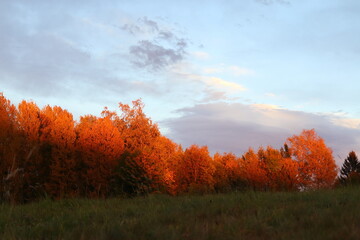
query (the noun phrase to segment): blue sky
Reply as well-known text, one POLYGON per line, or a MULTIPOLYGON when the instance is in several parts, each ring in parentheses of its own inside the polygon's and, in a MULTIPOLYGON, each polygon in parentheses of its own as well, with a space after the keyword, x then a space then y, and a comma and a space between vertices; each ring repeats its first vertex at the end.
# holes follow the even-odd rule
POLYGON ((117 110, 117 102, 127 103, 141 97, 146 105, 145 111, 157 123, 165 135, 186 146, 193 144, 208 145, 211 151, 230 151, 241 154, 250 146, 254 147, 270 145, 280 147, 287 138, 305 128, 315 128, 333 150, 339 164, 350 150, 360 151, 360 107, 358 103, 360 84, 360 2, 355 0, 304 0, 178 1, 31 1, 1 0, 0 8, 0 91, 14 103, 31 99, 41 106, 47 104, 58 105, 69 110, 77 117, 86 114, 99 115, 104 106, 117 110))

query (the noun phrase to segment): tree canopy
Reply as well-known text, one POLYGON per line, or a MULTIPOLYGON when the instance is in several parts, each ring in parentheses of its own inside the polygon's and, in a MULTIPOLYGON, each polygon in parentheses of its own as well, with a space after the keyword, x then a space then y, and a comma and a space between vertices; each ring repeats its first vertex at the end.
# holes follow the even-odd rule
MULTIPOLYGON (((241 156, 230 153, 217 153, 212 156, 206 146, 192 145, 184 149, 178 144, 161 134, 159 128, 143 111, 144 105, 141 100, 132 101, 132 105, 119 103, 119 114, 106 108, 102 112, 100 116, 87 115, 81 116, 79 121, 75 121, 71 113, 58 106, 46 106, 41 109, 33 102, 23 101, 16 107, 0 93, 0 201, 25 202, 45 196, 54 198, 75 197, 106 197, 121 194, 129 195, 159 192, 170 194, 220 192, 246 189, 265 190, 278 190, 297 191, 301 189, 327 188, 333 185, 338 172, 331 150, 314 130, 304 130, 301 134, 290 137, 280 150, 269 146, 255 150, 251 148, 241 156)), ((355 153, 351 151, 341 170, 341 178, 344 182, 354 173, 359 173, 359 163, 355 153)))

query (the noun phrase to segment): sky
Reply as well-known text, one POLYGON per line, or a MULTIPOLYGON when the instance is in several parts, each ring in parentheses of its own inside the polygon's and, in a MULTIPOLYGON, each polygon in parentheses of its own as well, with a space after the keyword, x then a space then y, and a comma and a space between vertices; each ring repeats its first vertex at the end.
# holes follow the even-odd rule
POLYGON ((360 1, 356 0, 225 0, 169 1, 159 0, 105 1, 86 0, 71 1, 39 0, 0 0, 0 91, 12 102, 17 104, 23 99, 35 101, 41 107, 48 104, 61 106, 74 114, 75 120, 86 114, 99 115, 105 106, 116 111, 119 102, 126 103, 141 98, 145 105, 145 112, 153 121, 157 122, 163 134, 186 147, 192 144, 208 145, 210 152, 231 152, 242 154, 250 147, 256 148, 269 145, 279 149, 289 136, 301 133, 302 129, 315 129, 333 151, 336 162, 340 165, 352 149, 360 154, 360 107, 358 103, 360 84, 360 1))

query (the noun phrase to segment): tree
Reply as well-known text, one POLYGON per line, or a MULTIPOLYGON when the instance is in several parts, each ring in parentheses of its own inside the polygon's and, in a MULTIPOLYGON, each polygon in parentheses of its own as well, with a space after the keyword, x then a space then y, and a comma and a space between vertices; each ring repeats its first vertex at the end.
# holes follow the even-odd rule
POLYGON ((213 166, 211 157, 210 157, 208 149, 206 146, 200 147, 196 145, 192 145, 186 149, 179 163, 178 172, 177 170, 176 176, 179 186, 180 192, 205 192, 212 191, 214 186, 214 182, 213 175, 215 171, 215 167, 213 166))
MULTIPOLYGON (((163 179, 166 173, 170 178, 172 173, 166 171, 167 166, 166 162, 167 154, 161 154, 162 150, 167 151, 162 138, 159 130, 157 124, 154 124, 151 119, 147 117, 143 111, 144 105, 140 99, 132 102, 132 107, 126 104, 118 103, 122 113, 119 118, 114 118, 114 122, 118 129, 124 142, 124 148, 128 155, 125 159, 129 159, 127 161, 136 161, 136 165, 144 171, 148 179, 146 182, 149 186, 141 188, 150 191, 159 191, 165 187, 163 179)), ((107 114, 114 116, 115 115, 107 110, 107 114)), ((118 164, 126 164, 126 161, 121 161, 118 164)), ((119 166, 121 170, 128 167, 124 166, 119 166)), ((142 171, 138 171, 139 174, 142 171)))
POLYGON ((275 189, 278 190, 294 191, 299 190, 299 166, 298 162, 289 157, 287 158, 282 158, 281 161, 281 169, 277 172, 276 177, 275 189))
POLYGON ((124 144, 125 150, 131 151, 141 151, 145 148, 151 146, 156 138, 160 136, 160 132, 157 125, 153 123, 151 119, 147 117, 143 111, 144 105, 140 99, 132 102, 133 106, 131 107, 126 104, 119 103, 119 106, 122 112, 120 119, 116 119, 116 124, 124 140, 124 144))
POLYGON ((117 127, 115 126, 113 121, 108 117, 98 118, 90 115, 80 118, 80 123, 77 127, 77 132, 78 136, 77 141, 78 150, 80 151, 81 161, 84 166, 81 172, 83 172, 82 180, 84 185, 86 186, 84 191, 86 195, 93 197, 104 197, 108 195, 110 191, 110 181, 114 178, 115 170, 118 160, 124 151, 124 144, 117 127))
POLYGON ((75 150, 74 146, 76 138, 73 116, 67 111, 57 106, 54 107, 46 106, 41 112, 42 125, 41 130, 42 134, 41 137, 42 145, 47 148, 43 148, 43 153, 49 156, 49 178, 46 183, 46 190, 48 194, 54 197, 59 198, 67 196, 77 196, 79 187, 78 183, 75 154, 75 150))
POLYGON ((233 190, 241 188, 243 184, 243 180, 241 177, 240 160, 232 153, 226 153, 222 154, 216 153, 214 156, 214 162, 215 168, 214 179, 215 183, 214 187, 217 192, 233 190))
POLYGON ((241 174, 249 187, 259 190, 264 190, 269 188, 270 184, 266 169, 265 163, 259 159, 258 154, 256 154, 252 148, 248 148, 250 149, 243 155, 241 162, 241 168, 242 172, 241 174))
POLYGON ((280 152, 283 158, 290 158, 291 156, 291 154, 290 154, 288 145, 285 143, 283 147, 281 147, 280 152))
POLYGON ((327 146, 322 138, 318 136, 314 129, 310 130, 303 130, 299 136, 295 135, 287 139, 287 143, 289 146, 289 151, 294 159, 298 162, 299 166, 299 183, 302 188, 324 188, 329 187, 333 185, 337 174, 337 168, 336 164, 332 155, 332 150, 327 146))
POLYGON ((22 101, 18 106, 17 119, 19 129, 19 133, 21 136, 21 148, 17 160, 17 165, 19 169, 23 169, 22 180, 23 178, 23 185, 21 186, 22 196, 22 201, 29 201, 41 197, 45 192, 44 185, 47 179, 48 173, 49 159, 44 156, 42 152, 41 134, 42 126, 42 121, 39 107, 33 102, 22 101))
POLYGON ((22 168, 19 168, 18 163, 18 153, 21 145, 20 141, 20 137, 17 130, 18 129, 17 120, 16 122, 17 111, 16 107, 7 99, 0 92, 0 201, 4 199, 8 200, 12 202, 17 202, 18 198, 17 190, 20 190, 18 181, 22 173, 22 168))
POLYGON ((339 179, 341 183, 345 184, 352 181, 350 180, 352 180, 350 176, 355 176, 360 174, 360 163, 356 154, 354 151, 351 151, 346 159, 345 159, 341 169, 339 179))

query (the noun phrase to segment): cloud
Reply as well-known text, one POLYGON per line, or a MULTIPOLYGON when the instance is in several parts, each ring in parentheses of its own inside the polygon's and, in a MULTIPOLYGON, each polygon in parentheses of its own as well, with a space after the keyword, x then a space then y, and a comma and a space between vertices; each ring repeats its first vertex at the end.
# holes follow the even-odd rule
POLYGON ((174 34, 172 32, 168 31, 160 31, 159 33, 159 37, 160 39, 164 39, 169 41, 173 39, 174 38, 174 34))
POLYGON ((222 64, 219 66, 211 67, 207 67, 202 70, 205 74, 216 74, 223 73, 228 74, 232 76, 238 77, 241 76, 250 75, 254 74, 254 71, 250 70, 251 69, 244 68, 237 66, 232 65, 228 66, 222 64))
MULTIPOLYGON (((111 47, 118 43, 119 37, 118 29, 110 23, 105 23, 90 15, 74 16, 66 9, 60 14, 54 12, 42 11, 42 3, 30 5, 26 2, 15 4, 10 1, 0 2, 0 41, 1 45, 0 52, 0 84, 4 90, 14 90, 25 98, 30 95, 32 99, 38 97, 52 97, 61 99, 64 95, 68 97, 81 98, 85 97, 94 101, 111 96, 120 91, 125 94, 135 94, 140 97, 145 94, 158 95, 162 88, 148 76, 137 75, 136 79, 129 70, 131 66, 126 57, 125 52, 121 53, 118 49, 111 47), (105 97, 103 92, 113 92, 105 97)), ((156 28, 150 20, 145 19, 148 27, 156 28)))
POLYGON ((174 49, 169 48, 165 48, 161 46, 146 40, 138 41, 138 44, 130 47, 130 53, 134 59, 132 61, 134 65, 140 68, 149 67, 153 70, 159 70, 167 66, 178 62, 182 60, 184 56, 183 57, 184 52, 182 48, 174 49))
POLYGON ((234 152, 238 154, 242 154, 250 147, 256 148, 260 146, 265 146, 270 145, 277 148, 281 147, 288 137, 294 134, 298 134, 304 129, 310 129, 315 128, 319 135, 324 138, 326 143, 334 150, 334 156, 338 164, 341 164, 349 151, 354 150, 360 151, 360 129, 349 128, 345 126, 337 124, 332 121, 332 116, 326 115, 321 115, 283 109, 277 106, 256 104, 248 105, 237 103, 229 103, 220 102, 216 103, 199 104, 192 107, 177 110, 181 116, 176 118, 169 119, 161 123, 169 129, 169 136, 186 147, 192 144, 208 145, 212 152, 218 151, 223 152, 234 152))
POLYGON ((271 98, 278 96, 276 94, 272 93, 265 93, 265 96, 269 97, 273 97, 271 98))
POLYGON ((195 58, 202 60, 206 60, 210 58, 210 55, 206 52, 200 51, 196 51, 191 53, 195 58))
POLYGON ((237 83, 225 80, 221 78, 211 76, 207 76, 189 73, 177 73, 177 74, 186 79, 187 79, 205 84, 205 86, 210 88, 213 89, 220 90, 224 90, 228 92, 234 92, 245 91, 246 89, 245 87, 237 83))
POLYGON ((245 68, 241 68, 237 66, 229 66, 228 69, 233 75, 238 76, 249 75, 253 74, 253 71, 250 70, 245 68))
POLYGON ((146 17, 143 17, 143 18, 139 20, 139 21, 143 23, 151 29, 151 31, 156 32, 160 31, 159 30, 159 28, 157 22, 153 21, 154 20, 150 20, 146 17))
POLYGON ((138 19, 137 23, 126 23, 120 28, 142 40, 137 40, 137 43, 129 47, 129 52, 131 61, 135 67, 141 68, 145 68, 152 71, 157 71, 183 60, 186 54, 186 50, 188 43, 186 39, 179 37, 172 31, 168 27, 164 27, 159 23, 146 17, 138 19))
POLYGON ((256 0, 254 1, 265 5, 271 5, 276 3, 288 5, 290 4, 290 1, 284 0, 256 0))
POLYGON ((142 31, 142 30, 138 25, 132 24, 125 24, 119 28, 131 34, 132 35, 136 35, 137 33, 141 33, 142 31))
POLYGON ((205 77, 204 80, 205 81, 210 85, 214 86, 217 88, 225 88, 237 91, 245 91, 246 89, 241 85, 237 83, 224 80, 220 78, 216 77, 205 77))
POLYGON ((146 17, 142 17, 142 18, 137 19, 137 21, 132 21, 129 19, 127 19, 128 22, 122 25, 120 28, 121 29, 131 34, 131 35, 135 35, 147 33, 158 33, 159 31, 159 27, 157 22, 146 17))
POLYGON ((359 129, 360 129, 360 119, 356 119, 344 118, 337 117, 332 119, 332 120, 334 123, 334 124, 346 127, 346 128, 359 129))

